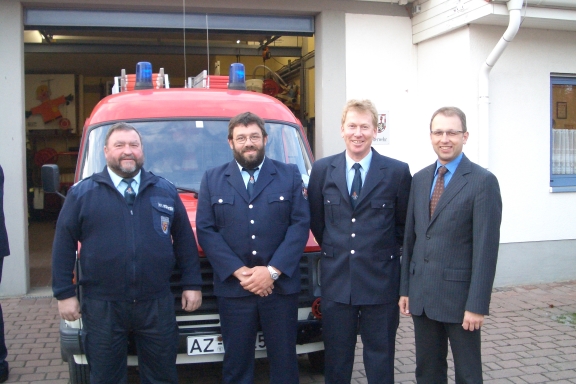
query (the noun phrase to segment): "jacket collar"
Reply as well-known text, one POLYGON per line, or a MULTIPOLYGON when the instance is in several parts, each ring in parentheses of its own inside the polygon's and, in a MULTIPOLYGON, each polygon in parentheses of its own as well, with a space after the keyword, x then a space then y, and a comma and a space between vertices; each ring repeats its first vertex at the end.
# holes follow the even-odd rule
MULTIPOLYGON (((358 208, 370 193, 385 176, 385 170, 388 166, 385 158, 372 148, 372 158, 369 170, 366 175, 356 207, 358 208)), ((334 157, 331 163, 332 168, 332 178, 346 201, 349 202, 349 194, 346 177, 346 157, 345 151, 334 157)))
POLYGON ((249 202, 254 200, 274 178, 277 172, 276 167, 270 158, 266 157, 262 165, 262 168, 259 173, 257 181, 254 186, 253 196, 250 199, 236 160, 231 161, 226 168, 225 172, 228 182, 245 201, 249 202))
MULTIPOLYGON (((145 189, 149 185, 154 184, 159 180, 158 176, 146 171, 143 167, 141 170, 140 183, 139 190, 138 188, 139 193, 145 189)), ((107 166, 105 166, 102 172, 96 173, 91 178, 96 182, 108 185, 116 190, 116 187, 112 181, 107 169, 107 166)))
MULTIPOLYGON (((471 171, 471 162, 464 154, 462 159, 450 181, 441 196, 436 207, 433 215, 430 219, 430 225, 447 205, 460 191, 468 182, 465 175, 469 174, 471 171)), ((431 168, 432 180, 435 171, 436 163, 434 163, 431 168)), ((429 189, 426 193, 430 193, 429 189)))

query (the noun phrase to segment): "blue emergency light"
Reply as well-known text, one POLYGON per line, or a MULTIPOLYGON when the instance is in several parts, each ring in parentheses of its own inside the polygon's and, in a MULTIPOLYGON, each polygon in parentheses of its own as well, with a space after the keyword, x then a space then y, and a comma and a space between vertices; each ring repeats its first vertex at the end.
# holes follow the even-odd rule
POLYGON ((228 88, 234 90, 246 90, 245 73, 245 69, 243 63, 231 63, 229 71, 229 81, 228 88))
POLYGON ((152 76, 152 66, 150 62, 138 62, 136 66, 136 80, 134 89, 137 90, 149 89, 153 89, 152 76))

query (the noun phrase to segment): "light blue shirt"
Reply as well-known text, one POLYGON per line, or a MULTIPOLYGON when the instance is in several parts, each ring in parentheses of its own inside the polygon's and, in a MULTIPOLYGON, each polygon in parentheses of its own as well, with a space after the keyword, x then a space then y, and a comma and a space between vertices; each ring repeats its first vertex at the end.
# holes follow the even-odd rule
MULTIPOLYGON (((243 169, 243 165, 242 167, 237 161, 237 164, 241 173, 241 175, 244 181, 245 186, 247 187, 248 182, 250 178, 250 174, 248 172, 241 170, 243 169)), ((254 181, 256 182, 260 171, 265 160, 265 157, 264 160, 262 162, 258 167, 258 168, 254 173, 254 181)))
MULTIPOLYGON (((350 193, 354 176, 355 174, 355 169, 351 167, 357 162, 349 157, 348 153, 346 153, 346 165, 347 173, 346 173, 348 192, 350 193)), ((366 175, 369 169, 372 157, 372 149, 362 160, 358 162, 361 165, 360 170, 362 182, 362 185, 364 185, 366 175)))
MULTIPOLYGON (((128 188, 128 184, 122 181, 123 178, 115 173, 108 166, 107 168, 110 176, 113 183, 122 196, 124 196, 124 191, 128 188)), ((134 181, 132 184, 132 187, 136 195, 138 194, 140 181, 141 177, 141 171, 139 171, 137 175, 133 177, 134 181)))
MULTIPOLYGON (((457 158, 450 162, 445 165, 447 171, 444 175, 444 187, 446 188, 451 179, 451 178, 459 165, 463 156, 462 152, 457 158)), ((443 165, 437 160, 436 165, 435 175, 432 184, 430 195, 430 199, 431 199, 438 175, 438 168, 443 165)))

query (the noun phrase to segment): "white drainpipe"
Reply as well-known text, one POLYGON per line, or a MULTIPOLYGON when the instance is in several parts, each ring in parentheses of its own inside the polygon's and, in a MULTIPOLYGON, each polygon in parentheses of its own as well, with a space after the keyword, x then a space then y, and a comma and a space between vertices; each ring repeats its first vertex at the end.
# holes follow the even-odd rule
POLYGON ((489 168, 489 107, 490 102, 489 95, 489 75, 491 70, 494 66, 507 46, 514 38, 520 28, 521 20, 521 11, 524 0, 511 0, 506 4, 509 11, 509 24, 507 29, 482 66, 479 75, 479 106, 478 110, 479 116, 479 125, 478 129, 479 141, 479 164, 485 168, 489 168))

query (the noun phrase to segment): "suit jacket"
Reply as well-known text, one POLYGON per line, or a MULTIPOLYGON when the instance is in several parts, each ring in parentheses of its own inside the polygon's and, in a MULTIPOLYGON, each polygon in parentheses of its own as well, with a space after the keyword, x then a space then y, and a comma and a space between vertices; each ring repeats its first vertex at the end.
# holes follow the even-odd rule
POLYGON ((409 297, 410 312, 415 315, 420 315, 425 311, 427 318, 443 322, 462 323, 465 311, 488 315, 492 286, 495 273, 498 252, 502 206, 498 181, 492 173, 473 163, 464 155, 460 163, 441 197, 431 218, 429 212, 430 192, 436 166, 436 162, 415 174, 413 179, 407 218, 402 265, 402 278, 401 295, 409 297))
POLYGON ((289 294, 300 292, 300 274, 299 263, 309 235, 310 214, 308 204, 303 195, 302 178, 296 166, 266 158, 254 187, 253 197, 249 197, 236 160, 206 171, 201 182, 196 220, 198 240, 214 270, 214 288, 216 296, 235 297, 253 295, 242 287, 233 273, 243 266, 250 267, 271 265, 281 271, 282 275, 274 284, 274 293, 289 294))
POLYGON ((10 253, 8 240, 6 228, 5 223, 5 219, 3 206, 4 188, 4 176, 2 167, 0 165, 0 257, 8 256, 10 253))
POLYGON ((346 179, 346 163, 345 152, 316 161, 312 169, 308 190, 311 214, 311 229, 318 243, 322 247, 320 281, 322 289, 322 297, 341 303, 357 305, 383 304, 398 301, 400 274, 400 249, 403 240, 405 220, 410 189, 411 175, 407 164, 381 155, 373 149, 373 156, 355 208, 351 205, 346 179))

